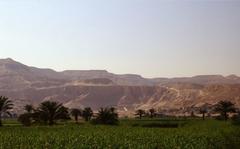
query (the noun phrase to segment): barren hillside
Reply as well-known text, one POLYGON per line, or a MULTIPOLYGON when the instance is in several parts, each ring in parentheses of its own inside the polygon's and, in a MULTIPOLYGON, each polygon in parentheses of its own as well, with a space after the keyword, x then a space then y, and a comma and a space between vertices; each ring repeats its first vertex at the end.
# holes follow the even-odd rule
POLYGON ((24 65, 11 59, 2 59, 0 62, 0 95, 8 96, 15 102, 15 111, 17 112, 22 110, 23 105, 31 103, 36 105, 45 100, 53 100, 61 102, 69 108, 78 107, 84 107, 89 106, 96 110, 101 107, 114 106, 118 108, 120 112, 125 113, 123 112, 129 113, 139 108, 148 109, 150 108, 163 109, 167 111, 181 110, 190 107, 198 107, 206 103, 213 105, 221 100, 229 100, 240 106, 240 90, 239 77, 234 75, 226 77, 217 75, 207 76, 198 76, 190 78, 177 78, 169 79, 165 78, 151 79, 147 79, 137 75, 117 75, 104 71, 95 70, 87 71, 69 71, 59 72, 49 69, 41 69, 24 65))

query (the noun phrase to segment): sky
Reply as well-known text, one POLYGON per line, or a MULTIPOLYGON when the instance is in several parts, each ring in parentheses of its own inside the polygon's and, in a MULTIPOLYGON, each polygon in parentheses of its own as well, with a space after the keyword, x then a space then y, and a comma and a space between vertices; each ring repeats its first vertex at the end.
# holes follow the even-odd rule
POLYGON ((233 74, 240 75, 240 0, 124 0, 33 0, 0 0, 0 58, 11 58, 25 64, 42 68, 51 68, 58 71, 75 69, 80 70, 91 70, 102 69, 119 74, 139 74, 145 77, 176 77, 200 75, 217 74, 228 75, 233 74))

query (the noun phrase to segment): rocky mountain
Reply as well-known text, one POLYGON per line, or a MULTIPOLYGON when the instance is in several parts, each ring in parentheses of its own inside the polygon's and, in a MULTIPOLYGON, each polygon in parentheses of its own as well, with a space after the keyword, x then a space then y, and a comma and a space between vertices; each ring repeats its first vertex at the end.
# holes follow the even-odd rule
POLYGON ((239 77, 235 75, 230 75, 225 77, 221 75, 200 75, 198 76, 191 77, 179 78, 158 78, 152 79, 152 81, 159 84, 160 85, 176 83, 185 83, 202 84, 206 85, 209 84, 239 84, 240 82, 240 77, 239 77))
POLYGON ((61 74, 50 69, 41 69, 27 66, 8 58, 9 59, 1 59, 0 62, 0 89, 3 90, 20 90, 28 88, 37 87, 52 86, 57 85, 61 85, 67 82, 67 78, 66 78, 61 74))
POLYGON ((153 85, 155 85, 156 84, 148 79, 144 78, 139 75, 129 74, 119 75, 111 73, 105 70, 68 70, 62 72, 63 75, 73 80, 80 80, 91 79, 102 78, 106 78, 111 80, 115 83, 119 85, 140 86, 153 85))
POLYGON ((45 100, 52 100, 62 102, 66 106, 70 108, 77 107, 84 107, 89 106, 96 110, 101 107, 112 106, 117 107, 120 113, 128 115, 137 109, 140 108, 146 109, 153 108, 164 110, 167 112, 176 114, 180 111, 184 113, 190 107, 199 107, 205 104, 213 105, 222 100, 230 100, 240 107, 240 77, 233 75, 225 77, 224 76, 216 75, 197 76, 189 78, 160 78, 150 79, 144 78, 138 75, 133 75, 129 74, 125 75, 119 75, 108 72, 104 70, 88 70, 80 71, 71 70, 59 72, 49 69, 41 69, 34 67, 30 67, 10 59, 0 59, 0 94, 11 98, 15 104, 15 112, 21 112, 24 105, 30 103, 36 105, 45 100))

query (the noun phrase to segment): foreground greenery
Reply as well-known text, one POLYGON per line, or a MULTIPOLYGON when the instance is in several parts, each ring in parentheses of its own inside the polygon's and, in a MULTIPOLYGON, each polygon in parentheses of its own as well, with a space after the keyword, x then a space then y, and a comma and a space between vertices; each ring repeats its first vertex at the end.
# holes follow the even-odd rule
POLYGON ((26 149, 30 148, 39 149, 46 148, 50 149, 61 148, 75 149, 84 148, 126 148, 149 149, 147 148, 172 149, 178 148, 185 149, 223 149, 227 148, 236 149, 240 148, 240 130, 239 126, 233 126, 230 122, 211 120, 202 121, 200 120, 156 120, 151 120, 147 119, 137 120, 121 120, 119 126, 113 126, 93 125, 89 123, 84 123, 76 124, 72 122, 61 123, 55 126, 39 126, 23 127, 15 121, 9 121, 4 123, 4 127, 0 128, 0 149, 26 149), (170 124, 179 124, 177 128, 149 128, 152 126, 167 126, 170 124))
POLYGON ((209 120, 205 120, 205 113, 207 113, 207 107, 203 107, 199 109, 204 121, 198 119, 192 114, 191 119, 184 117, 183 119, 171 117, 163 119, 157 119, 157 114, 155 109, 150 109, 147 112, 141 109, 136 110, 136 115, 140 119, 133 119, 119 120, 118 114, 115 108, 111 107, 101 108, 95 115, 91 108, 87 107, 83 109, 69 109, 65 107, 60 103, 52 101, 45 101, 35 108, 31 104, 24 107, 25 113, 18 116, 18 120, 4 120, 2 126, 2 115, 7 115, 11 116, 11 111, 13 107, 11 100, 4 96, 0 96, 0 149, 54 149, 60 149, 65 148, 69 149, 90 148, 114 148, 160 149, 192 149, 235 149, 240 149, 240 112, 235 108, 233 103, 226 101, 222 101, 217 104, 214 111, 220 113, 217 119, 226 121, 209 120), (229 113, 235 114, 232 118, 232 124, 229 118, 229 113), (71 115, 75 122, 71 121, 71 115), (80 116, 83 120, 79 121, 80 116))

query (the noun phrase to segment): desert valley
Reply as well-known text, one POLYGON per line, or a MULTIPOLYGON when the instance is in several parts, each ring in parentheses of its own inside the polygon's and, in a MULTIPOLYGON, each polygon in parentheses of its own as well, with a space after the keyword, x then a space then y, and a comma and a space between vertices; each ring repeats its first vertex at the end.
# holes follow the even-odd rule
POLYGON ((240 0, 93 0, 0 0, 0 149, 240 149, 240 37, 240 0))
POLYGON ((220 75, 201 75, 193 77, 179 78, 144 78, 139 75, 131 74, 117 75, 104 70, 68 70, 61 72, 57 72, 51 69, 42 69, 25 65, 8 58, 8 59, 0 59, 0 94, 9 97, 14 103, 14 112, 19 113, 23 113, 23 107, 27 104, 31 104, 36 105, 46 100, 62 102, 67 108, 77 108, 92 107, 94 111, 97 110, 101 107, 114 107, 117 109, 121 116, 133 116, 135 111, 138 109, 142 109, 147 110, 153 108, 158 110, 166 114, 181 115, 189 115, 192 111, 196 111, 203 106, 212 107, 221 100, 228 100, 234 103, 238 108, 240 105, 240 77, 234 75, 230 75, 225 77, 220 75))

